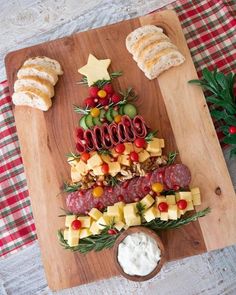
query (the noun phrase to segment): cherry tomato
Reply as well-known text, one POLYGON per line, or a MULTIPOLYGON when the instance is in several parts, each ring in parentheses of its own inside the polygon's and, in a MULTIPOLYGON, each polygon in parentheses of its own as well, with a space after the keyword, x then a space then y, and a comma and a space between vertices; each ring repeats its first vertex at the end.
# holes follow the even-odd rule
POLYGON ((99 104, 101 104, 103 106, 108 106, 109 104, 109 99, 107 98, 102 98, 99 100, 99 104))
POLYGON ((101 170, 104 174, 108 174, 109 172, 109 165, 106 163, 104 163, 101 168, 101 170))
POLYGON ((97 93, 98 97, 103 98, 105 98, 107 96, 107 92, 104 90, 99 90, 97 93))
POLYGON ((163 184, 159 183, 153 183, 152 186, 152 190, 157 193, 161 193, 162 192, 164 188, 163 184))
POLYGON ((166 202, 162 202, 158 204, 158 208, 160 212, 167 212, 168 210, 168 204, 166 202))
POLYGON ((229 129, 229 133, 232 134, 236 134, 236 126, 230 126, 229 129))
POLYGON ((120 115, 116 115, 114 118, 115 123, 119 123, 121 120, 122 116, 120 115))
POLYGON ((177 205, 180 210, 182 210, 186 209, 187 205, 187 201, 183 199, 182 199, 178 201, 177 200, 177 205))
POLYGON ((88 162, 86 161, 90 158, 90 154, 87 152, 83 152, 81 155, 81 160, 85 162, 88 162))
POLYGON ((92 117, 98 117, 100 113, 100 110, 99 109, 95 107, 96 108, 91 109, 90 113, 92 117))
POLYGON ((94 188, 92 192, 93 196, 96 198, 98 198, 102 196, 104 192, 104 189, 100 186, 98 186, 94 188))
POLYGON ((119 195, 118 197, 118 201, 124 201, 124 196, 123 195, 119 195))
POLYGON ((71 227, 73 230, 77 230, 81 228, 81 221, 79 220, 75 220, 71 223, 71 227))
POLYGON ((135 139, 134 143, 137 148, 144 148, 146 145, 146 140, 142 138, 139 138, 135 139))
POLYGON ((97 97, 97 92, 98 94, 99 88, 96 86, 91 86, 89 89, 89 93, 91 96, 92 97, 97 97))
POLYGON ((108 229, 108 233, 109 235, 113 235, 117 234, 117 231, 114 229, 108 229))
POLYGON ((122 154, 123 153, 125 149, 125 146, 122 142, 121 144, 117 144, 114 149, 115 149, 115 150, 118 154, 122 154))
POLYGON ((113 88, 111 84, 109 83, 108 83, 103 86, 103 90, 104 90, 109 94, 113 94, 114 90, 113 92, 113 88))
POLYGON ((96 102, 95 102, 93 97, 89 97, 85 99, 84 100, 84 105, 89 108, 92 108, 96 106, 96 102))
POLYGON ((138 162, 139 160, 139 156, 137 152, 133 151, 134 152, 131 152, 129 156, 131 161, 134 162, 138 162))

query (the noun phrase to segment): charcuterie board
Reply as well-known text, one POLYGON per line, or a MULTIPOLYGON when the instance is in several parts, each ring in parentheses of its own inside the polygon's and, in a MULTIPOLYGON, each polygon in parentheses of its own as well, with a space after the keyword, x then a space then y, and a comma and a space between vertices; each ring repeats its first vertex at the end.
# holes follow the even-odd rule
POLYGON ((201 188, 203 202, 202 207, 211 207, 212 212, 205 217, 180 229, 162 232, 161 237, 166 248, 168 260, 173 260, 220 248, 236 243, 236 234, 235 230, 236 222, 236 203, 235 194, 223 156, 203 94, 198 87, 187 84, 188 80, 198 78, 177 16, 172 10, 161 12, 67 37, 9 53, 5 60, 8 80, 11 94, 18 69, 27 58, 35 56, 44 55, 57 59, 62 65, 64 72, 55 89, 56 96, 53 100, 53 107, 45 113, 31 108, 23 107, 16 107, 14 111, 16 123, 31 199, 32 207, 44 265, 49 287, 54 290, 70 287, 117 275, 113 263, 112 250, 107 250, 97 253, 90 253, 85 256, 67 251, 60 247, 57 240, 56 233, 58 228, 63 226, 63 220, 58 217, 61 213, 60 207, 65 207, 65 201, 63 196, 59 195, 64 180, 68 178, 70 170, 65 157, 66 153, 74 149, 73 131, 78 122, 78 117, 73 110, 73 104, 79 105, 86 94, 86 89, 76 83, 81 77, 76 70, 85 64, 90 52, 100 58, 108 58, 112 60, 111 70, 122 70, 124 75, 115 81, 113 86, 120 89, 132 86, 139 95, 136 105, 147 123, 154 129, 159 129, 159 135, 166 140, 166 150, 177 150, 180 156, 179 160, 186 164, 190 168, 192 175, 192 185, 196 185, 201 188), (160 26, 184 55, 186 59, 185 63, 164 73, 157 79, 150 82, 138 68, 125 46, 125 38, 134 29, 144 24, 152 24, 160 26))

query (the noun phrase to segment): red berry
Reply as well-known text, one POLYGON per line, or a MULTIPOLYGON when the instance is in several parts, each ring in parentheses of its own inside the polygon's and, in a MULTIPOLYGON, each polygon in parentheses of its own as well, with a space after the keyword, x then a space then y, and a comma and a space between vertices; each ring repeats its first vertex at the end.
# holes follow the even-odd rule
POLYGON ((162 202, 158 204, 158 208, 160 212, 167 212, 168 210, 168 204, 166 202, 162 202))
POLYGON ((139 138, 135 139, 134 143, 137 148, 144 148, 146 145, 146 140, 142 138, 139 138))
POLYGON ((173 187, 174 191, 178 191, 180 188, 180 186, 178 185, 174 185, 173 187))
POLYGON ((109 172, 109 165, 106 163, 104 163, 101 168, 101 170, 104 174, 108 174, 109 172))
POLYGON ((99 104, 101 104, 103 106, 108 106, 109 104, 109 99, 107 98, 102 98, 100 99, 99 100, 99 104))
POLYGON ((123 195, 119 195, 118 197, 118 201, 124 201, 124 196, 123 195))
POLYGON ((84 105, 89 108, 94 108, 96 105, 96 101, 95 103, 94 98, 90 97, 89 97, 85 99, 84 100, 84 105))
POLYGON ((115 150, 118 154, 122 154, 123 153, 125 149, 125 146, 122 142, 121 144, 117 144, 114 149, 115 149, 115 150))
POLYGON ((77 230, 81 228, 81 221, 79 220, 75 220, 71 223, 71 227, 73 230, 77 230))
POLYGON ((186 209, 187 205, 187 201, 183 199, 178 201, 177 200, 177 205, 180 210, 182 210, 186 209))
POLYGON ((232 134, 236 134, 236 126, 230 126, 229 129, 229 133, 232 134))
POLYGON ((103 87, 103 91, 104 89, 107 93, 108 94, 113 94, 114 90, 113 92, 113 88, 111 84, 109 82, 107 85, 106 83, 103 87))
POLYGON ((121 98, 119 94, 116 93, 112 95, 111 99, 113 103, 117 103, 121 101, 121 98))
POLYGON ((108 233, 109 235, 113 235, 117 234, 117 231, 114 229, 108 229, 108 233))
POLYGON ((83 152, 81 155, 81 160, 85 162, 88 162, 86 161, 90 158, 90 154, 87 152, 83 152))
POLYGON ((134 151, 130 153, 129 156, 131 161, 134 162, 138 162, 139 160, 139 156, 137 152, 134 151))
POLYGON ((91 96, 92 97, 97 97, 97 94, 100 89, 96 86, 91 86, 89 89, 89 93, 91 96))
POLYGON ((94 101, 96 104, 98 103, 99 99, 97 98, 95 98, 94 101))

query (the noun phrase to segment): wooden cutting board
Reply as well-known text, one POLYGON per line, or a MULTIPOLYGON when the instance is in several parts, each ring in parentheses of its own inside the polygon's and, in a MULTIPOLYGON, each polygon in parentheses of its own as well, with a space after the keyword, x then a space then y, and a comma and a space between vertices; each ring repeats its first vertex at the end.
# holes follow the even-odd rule
POLYGON ((75 84, 82 78, 76 70, 87 63, 88 54, 92 53, 98 58, 109 58, 113 61, 109 72, 120 70, 124 73, 122 77, 113 81, 117 90, 132 86, 139 95, 137 103, 139 111, 151 127, 159 130, 159 136, 165 138, 167 151, 179 150, 180 160, 190 168, 192 175, 192 186, 200 186, 203 202, 200 209, 210 206, 212 210, 210 214, 196 222, 177 230, 172 230, 162 233, 161 237, 167 250, 167 260, 172 260, 227 246, 236 243, 236 201, 235 194, 204 96, 200 88, 187 84, 188 80, 198 78, 177 16, 172 10, 161 12, 74 35, 9 53, 5 61, 11 94, 18 69, 27 58, 40 55, 44 55, 57 59, 61 64, 64 70, 64 75, 60 78, 55 90, 56 94, 53 100, 53 106, 47 113, 26 107, 15 107, 14 112, 23 160, 25 167, 35 221, 45 269, 49 287, 54 290, 70 287, 117 275, 113 261, 112 250, 89 254, 85 256, 64 250, 59 246, 56 236, 57 229, 64 226, 64 219, 57 217, 61 212, 59 207, 64 207, 64 197, 58 195, 64 182, 69 176, 70 169, 66 161, 65 154, 74 150, 73 130, 78 123, 78 115, 73 112, 73 104, 80 105, 87 94, 88 88, 75 84), (145 24, 152 24, 161 26, 187 59, 184 64, 168 71, 155 80, 149 81, 139 69, 125 47, 125 38, 134 29, 145 24))

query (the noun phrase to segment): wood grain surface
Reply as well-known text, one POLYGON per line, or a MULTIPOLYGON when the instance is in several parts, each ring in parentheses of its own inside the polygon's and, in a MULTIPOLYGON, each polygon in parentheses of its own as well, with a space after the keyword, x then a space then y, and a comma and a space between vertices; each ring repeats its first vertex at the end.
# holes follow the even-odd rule
POLYGON ((60 77, 55 89, 56 94, 53 100, 53 106, 49 111, 44 113, 37 110, 25 107, 16 107, 14 111, 23 160, 25 167, 34 217, 48 283, 51 289, 56 290, 82 284, 104 278, 110 277, 117 274, 113 263, 112 250, 83 255, 66 251, 59 246, 56 236, 57 229, 63 226, 64 220, 57 217, 61 213, 60 208, 65 206, 63 196, 56 197, 60 191, 63 183, 69 176, 70 169, 66 161, 65 154, 74 150, 73 131, 78 122, 79 116, 73 112, 73 104, 80 104, 87 94, 87 88, 75 84, 81 77, 76 70, 87 62, 88 54, 92 53, 98 58, 110 58, 112 62, 109 72, 121 69, 124 73, 122 77, 114 81, 114 88, 121 89, 132 86, 139 95, 137 103, 139 111, 144 117, 148 125, 159 130, 159 135, 167 140, 166 151, 178 150, 180 154, 180 160, 188 165, 192 174, 192 185, 198 185, 203 193, 203 201, 202 208, 209 206, 213 209, 208 216, 181 229, 163 232, 161 236, 166 249, 167 261, 201 253, 236 243, 236 218, 234 214, 236 207, 235 193, 224 160, 202 91, 197 87, 187 84, 187 81, 197 77, 178 19, 173 11, 164 11, 158 13, 86 32, 79 33, 71 36, 17 51, 8 54, 5 61, 11 94, 18 69, 27 58, 39 55, 44 55, 57 59, 61 64, 64 70, 64 75, 60 77), (187 60, 184 64, 161 75, 157 80, 149 81, 139 69, 125 47, 125 38, 135 28, 147 23, 160 25, 185 56, 187 60), (221 194, 217 195, 215 191, 220 187, 221 194))

